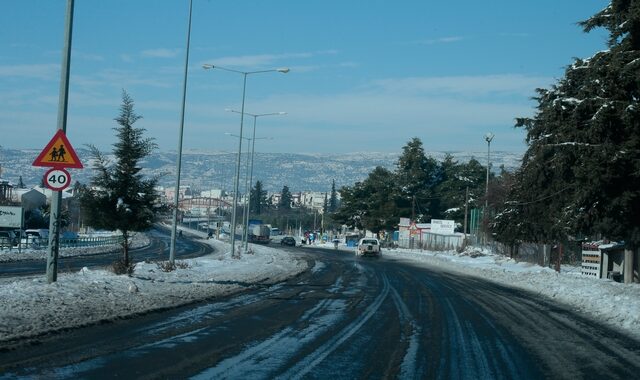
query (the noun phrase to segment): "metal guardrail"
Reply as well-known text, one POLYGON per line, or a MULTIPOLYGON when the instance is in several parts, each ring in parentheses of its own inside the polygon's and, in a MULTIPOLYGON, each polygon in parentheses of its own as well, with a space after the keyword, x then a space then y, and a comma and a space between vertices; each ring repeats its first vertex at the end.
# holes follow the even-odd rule
MULTIPOLYGON (((83 237, 68 239, 59 239, 60 248, 91 247, 121 244, 123 240, 122 236, 105 236, 101 237, 83 237)), ((23 238, 19 246, 17 245, 11 245, 6 242, 4 244, 0 244, 0 250, 8 249, 12 250, 25 249, 45 249, 48 245, 48 238, 23 238)))

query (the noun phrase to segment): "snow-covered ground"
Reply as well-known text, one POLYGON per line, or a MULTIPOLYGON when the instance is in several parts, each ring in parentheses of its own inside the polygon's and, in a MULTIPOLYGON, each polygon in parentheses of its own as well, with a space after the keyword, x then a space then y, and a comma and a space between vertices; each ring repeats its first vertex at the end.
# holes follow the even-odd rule
MULTIPOLYGON (((189 267, 171 272, 162 272, 155 263, 138 263, 133 277, 119 276, 105 270, 82 270, 76 273, 60 274, 56 283, 47 284, 44 274, 39 277, 0 280, 0 346, 4 340, 35 335, 48 331, 90 324, 100 321, 123 317, 233 293, 255 285, 276 283, 308 269, 305 261, 276 247, 254 246, 254 254, 243 254, 240 259, 229 258, 229 244, 213 240, 207 240, 219 250, 216 254, 183 261, 189 267)), ((579 268, 564 267, 561 274, 548 268, 522 263, 478 249, 471 248, 461 254, 454 252, 434 252, 398 249, 384 249, 382 256, 476 276, 508 286, 524 289, 547 296, 595 318, 614 328, 621 329, 640 339, 640 286, 636 284, 622 284, 607 280, 599 280, 581 275, 579 268)), ((342 246, 341 250, 354 250, 342 246)))
POLYGON ((240 259, 229 258, 230 245, 214 240, 207 241, 217 249, 217 253, 194 259, 175 261, 188 267, 165 273, 155 263, 138 263, 132 277, 116 275, 109 271, 84 269, 78 272, 58 274, 57 282, 48 284, 44 275, 0 280, 0 342, 15 338, 27 337, 71 327, 76 327, 138 314, 238 292, 256 285, 276 283, 307 269, 307 263, 283 251, 265 246, 253 247, 253 254, 243 254, 240 259))

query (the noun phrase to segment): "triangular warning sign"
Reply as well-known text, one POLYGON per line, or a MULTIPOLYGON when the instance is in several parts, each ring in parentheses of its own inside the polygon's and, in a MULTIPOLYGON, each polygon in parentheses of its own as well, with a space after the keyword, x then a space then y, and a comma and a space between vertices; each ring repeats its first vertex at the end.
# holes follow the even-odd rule
POLYGON ((78 157, 75 151, 68 140, 63 130, 59 129, 44 149, 31 165, 33 166, 79 168, 84 168, 78 157))

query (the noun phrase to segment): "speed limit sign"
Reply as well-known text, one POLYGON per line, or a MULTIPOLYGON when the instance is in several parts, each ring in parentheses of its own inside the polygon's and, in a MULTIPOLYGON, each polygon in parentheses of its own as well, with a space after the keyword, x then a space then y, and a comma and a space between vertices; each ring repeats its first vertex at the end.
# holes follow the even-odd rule
POLYGON ((52 168, 45 173, 44 178, 44 182, 49 189, 56 191, 61 191, 67 188, 71 182, 71 178, 69 172, 62 168, 52 168))

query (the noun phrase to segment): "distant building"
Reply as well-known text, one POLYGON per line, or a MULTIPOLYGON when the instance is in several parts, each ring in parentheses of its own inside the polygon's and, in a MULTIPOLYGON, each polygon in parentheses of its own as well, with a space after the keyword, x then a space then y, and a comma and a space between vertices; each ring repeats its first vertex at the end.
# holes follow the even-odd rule
MULTIPOLYGON (((179 194, 178 198, 181 199, 185 199, 192 198, 193 194, 192 193, 191 187, 187 185, 181 185, 179 188, 179 194)), ((175 187, 171 187, 169 188, 165 188, 164 191, 164 195, 169 201, 173 201, 175 197, 176 189, 175 187)))
MULTIPOLYGON (((11 201, 14 186, 10 181, 3 179, 0 177, 0 204, 3 204, 11 201)), ((0 171, 0 175, 1 175, 1 169, 0 171)))

